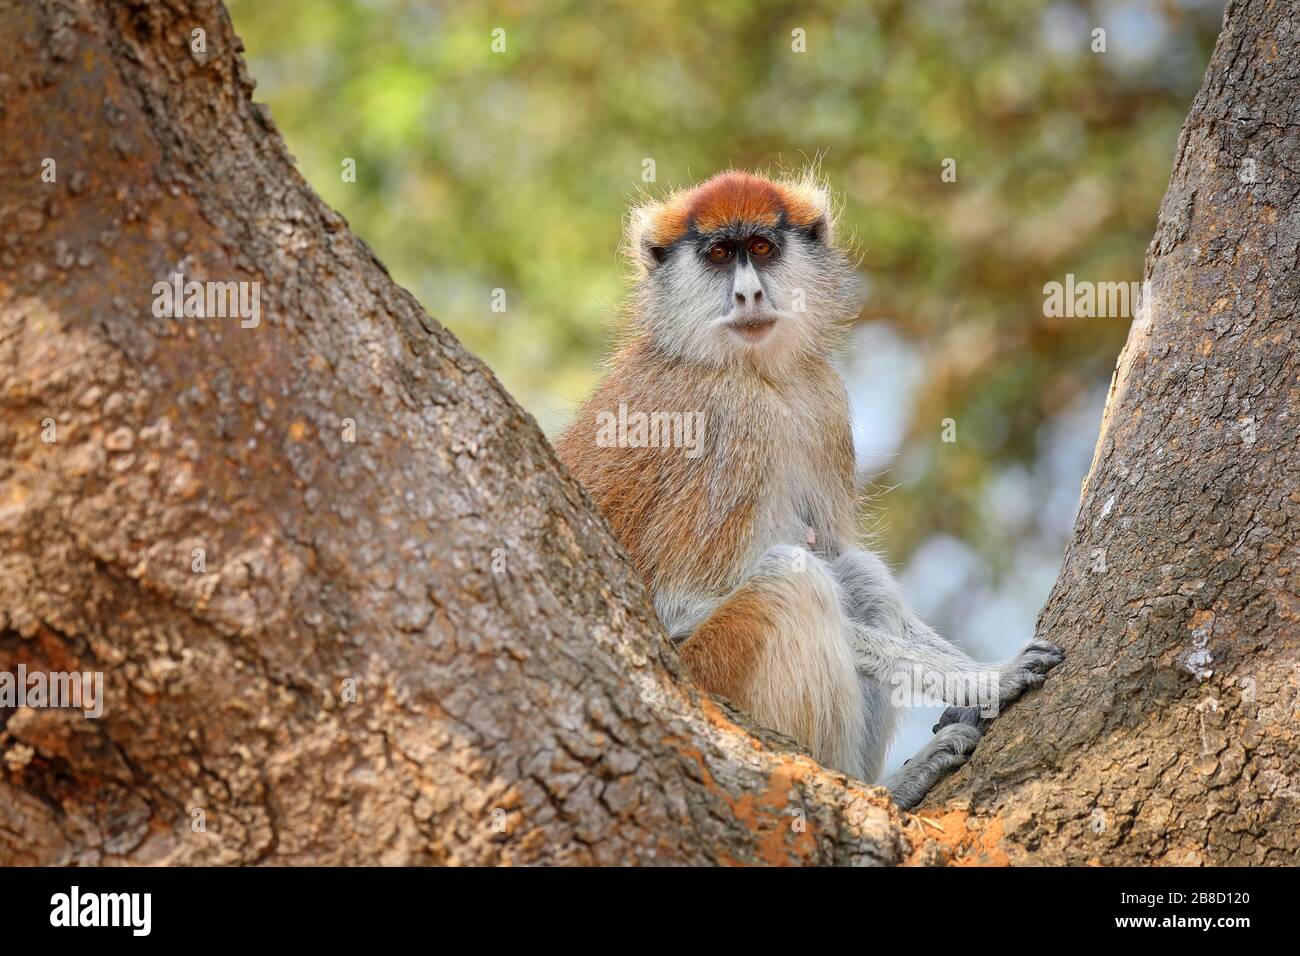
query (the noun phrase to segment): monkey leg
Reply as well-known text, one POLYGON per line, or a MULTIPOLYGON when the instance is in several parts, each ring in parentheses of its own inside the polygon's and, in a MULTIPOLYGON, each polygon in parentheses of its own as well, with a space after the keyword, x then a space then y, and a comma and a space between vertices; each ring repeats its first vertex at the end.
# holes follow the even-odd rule
POLYGON ((799 547, 777 546, 766 553, 747 577, 680 646, 681 655, 696 682, 706 690, 729 698, 765 726, 778 730, 806 746, 818 761, 864 780, 879 769, 868 751, 884 749, 868 740, 872 719, 845 631, 846 624, 834 578, 825 562, 799 547))
POLYGON ((970 708, 964 719, 951 722, 942 726, 925 746, 884 782, 895 802, 903 809, 913 809, 942 778, 966 762, 981 738, 982 732, 978 725, 978 708, 970 708))

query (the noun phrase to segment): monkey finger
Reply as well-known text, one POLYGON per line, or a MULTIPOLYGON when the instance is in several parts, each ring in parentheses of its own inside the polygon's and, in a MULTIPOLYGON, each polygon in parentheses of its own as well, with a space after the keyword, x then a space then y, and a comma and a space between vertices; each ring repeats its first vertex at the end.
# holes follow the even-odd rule
POLYGON ((941 715, 938 722, 932 729, 932 733, 938 733, 942 727, 955 723, 966 724, 978 728, 980 724, 980 714, 981 708, 977 706, 949 706, 941 715))

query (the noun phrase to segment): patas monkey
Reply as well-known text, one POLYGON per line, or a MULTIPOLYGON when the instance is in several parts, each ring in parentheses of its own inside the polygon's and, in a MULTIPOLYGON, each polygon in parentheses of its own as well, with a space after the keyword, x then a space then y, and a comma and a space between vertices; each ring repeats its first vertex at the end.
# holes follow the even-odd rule
POLYGON ((895 705, 926 688, 965 710, 885 784, 902 807, 914 807, 943 775, 965 761, 981 736, 973 711, 1007 702, 1040 682, 1063 655, 1053 644, 1032 640, 1014 660, 982 666, 943 640, 911 611, 886 564, 859 544, 850 415, 844 384, 830 362, 838 330, 858 312, 855 270, 836 245, 830 195, 813 177, 781 181, 729 170, 696 187, 634 208, 625 246, 638 272, 628 339, 612 358, 610 371, 558 442, 559 455, 594 498, 650 588, 656 610, 696 682, 806 746, 819 761, 868 782, 877 782, 895 722, 895 705), (695 448, 673 447, 685 420, 702 423, 695 448))

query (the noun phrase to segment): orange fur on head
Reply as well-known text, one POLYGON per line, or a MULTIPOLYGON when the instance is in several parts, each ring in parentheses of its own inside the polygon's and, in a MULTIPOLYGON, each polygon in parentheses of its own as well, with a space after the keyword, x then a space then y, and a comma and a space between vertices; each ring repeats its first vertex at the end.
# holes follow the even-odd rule
POLYGON ((660 201, 649 201, 633 212, 631 243, 634 253, 641 245, 667 246, 687 233, 693 226, 703 233, 737 222, 771 226, 776 224, 783 214, 790 225, 803 228, 822 220, 829 231, 832 216, 828 191, 809 173, 799 179, 775 180, 739 170, 727 170, 694 187, 677 191, 660 201))

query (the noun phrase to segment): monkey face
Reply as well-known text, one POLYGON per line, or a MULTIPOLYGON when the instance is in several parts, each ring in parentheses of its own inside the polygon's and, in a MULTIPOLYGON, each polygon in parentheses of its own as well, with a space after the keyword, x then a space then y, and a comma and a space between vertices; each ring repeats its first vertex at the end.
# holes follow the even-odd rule
POLYGON ((830 242, 830 213, 824 192, 804 196, 794 191, 797 187, 739 173, 728 173, 650 210, 637 210, 643 216, 635 250, 643 271, 637 294, 637 317, 660 350, 675 357, 715 365, 746 361, 772 374, 803 353, 827 350, 833 329, 857 310, 856 281, 848 261, 830 242))

